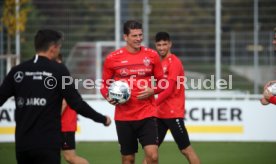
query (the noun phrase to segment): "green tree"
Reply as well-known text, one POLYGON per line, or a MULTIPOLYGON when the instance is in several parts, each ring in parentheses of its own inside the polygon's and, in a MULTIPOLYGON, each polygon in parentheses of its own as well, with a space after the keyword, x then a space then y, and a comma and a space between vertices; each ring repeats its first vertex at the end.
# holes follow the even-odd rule
POLYGON ((7 31, 7 54, 11 54, 11 40, 15 35, 17 30, 21 32, 22 32, 25 30, 25 26, 27 21, 27 16, 28 14, 31 10, 30 6, 28 6, 28 4, 30 0, 19 0, 19 4, 17 4, 15 0, 5 0, 4 4, 3 15, 1 19, 2 22, 7 31), (16 5, 18 5, 19 5, 19 10, 18 18, 16 17, 16 13, 15 8, 16 10, 16 5))

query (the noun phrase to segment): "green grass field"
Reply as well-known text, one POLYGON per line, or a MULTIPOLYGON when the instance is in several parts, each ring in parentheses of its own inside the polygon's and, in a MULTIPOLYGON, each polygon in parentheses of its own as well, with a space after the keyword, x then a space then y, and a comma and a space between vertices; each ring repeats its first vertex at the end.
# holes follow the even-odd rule
MULTIPOLYGON (((192 144, 194 148, 197 152, 200 157, 203 164, 242 164, 246 163, 251 164, 276 164, 276 143, 272 142, 193 142, 192 144)), ((120 158, 119 147, 116 142, 81 142, 77 144, 77 153, 89 160, 91 164, 120 164, 120 158)), ((159 148, 159 164, 173 164, 188 163, 185 159, 179 152, 174 142, 166 142, 159 148)), ((15 156, 14 143, 0 143, 0 164, 16 164, 15 156)), ((136 164, 142 164, 143 152, 141 146, 136 156, 136 164)), ((63 160, 61 164, 66 164, 63 160)))

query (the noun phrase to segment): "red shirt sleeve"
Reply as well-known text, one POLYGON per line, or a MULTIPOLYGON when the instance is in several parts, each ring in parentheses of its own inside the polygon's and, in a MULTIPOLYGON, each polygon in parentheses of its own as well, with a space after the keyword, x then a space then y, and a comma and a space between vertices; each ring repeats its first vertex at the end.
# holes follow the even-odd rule
POLYGON ((162 92, 159 94, 157 99, 156 102, 157 105, 160 105, 161 101, 162 102, 173 93, 175 86, 176 86, 177 78, 178 77, 180 72, 181 72, 182 66, 182 64, 178 62, 176 61, 178 60, 174 60, 174 61, 173 65, 170 65, 168 69, 168 77, 167 77, 169 84, 168 88, 167 88, 162 92))
POLYGON ((77 114, 75 110, 74 112, 74 110, 70 108, 71 107, 67 105, 65 108, 64 112, 62 113, 61 122, 62 128, 62 132, 75 132, 77 129, 77 114))
POLYGON ((102 77, 102 83, 100 91, 103 97, 106 98, 107 98, 108 94, 109 80, 110 79, 112 79, 114 74, 113 70, 111 69, 111 65, 110 58, 108 55, 104 63, 102 77))
POLYGON ((169 84, 168 88, 167 88, 162 92, 158 95, 158 97, 156 101, 156 105, 160 105, 161 101, 162 102, 173 93, 173 91, 176 85, 176 81, 172 80, 167 81, 169 82, 169 84))
MULTIPOLYGON (((163 70, 162 66, 161 61, 157 53, 156 54, 154 58, 154 63, 155 63, 153 72, 154 74, 155 79, 157 80, 156 83, 157 84, 159 84, 160 83, 162 87, 163 85, 164 87, 164 83, 161 83, 160 82, 161 79, 163 79, 163 70)), ((160 85, 156 85, 155 90, 154 88, 154 93, 156 94, 162 92, 163 90, 161 86, 160 88, 160 85)))
POLYGON ((157 81, 157 84, 159 84, 155 86, 154 90, 154 94, 157 94, 163 91, 165 89, 163 89, 166 84, 165 81, 161 81, 161 79, 157 79, 156 77, 157 81))
POLYGON ((276 96, 271 96, 269 100, 269 102, 276 105, 276 96))
POLYGON ((175 60, 174 60, 173 64, 170 65, 168 69, 168 75, 167 79, 170 80, 171 80, 177 81, 179 79, 177 79, 180 74, 180 71, 181 73, 183 68, 182 63, 179 62, 181 61, 175 60))

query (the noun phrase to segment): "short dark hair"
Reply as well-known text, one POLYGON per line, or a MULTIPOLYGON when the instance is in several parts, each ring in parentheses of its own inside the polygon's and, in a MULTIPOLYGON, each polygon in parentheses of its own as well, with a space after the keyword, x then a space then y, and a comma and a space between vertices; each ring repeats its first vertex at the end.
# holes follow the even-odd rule
POLYGON ((48 29, 42 29, 38 31, 35 36, 35 40, 34 44, 36 52, 45 51, 47 51, 51 45, 56 44, 61 44, 63 37, 62 33, 54 30, 48 29))
POLYGON ((158 32, 157 34, 156 32, 155 41, 158 42, 162 40, 165 41, 172 41, 170 39, 170 35, 166 32, 158 32))
POLYGON ((133 20, 129 20, 125 22, 124 25, 123 30, 124 34, 128 35, 129 34, 131 29, 142 29, 142 24, 140 22, 133 20))
POLYGON ((57 59, 61 61, 63 60, 63 55, 60 53, 59 52, 57 59))

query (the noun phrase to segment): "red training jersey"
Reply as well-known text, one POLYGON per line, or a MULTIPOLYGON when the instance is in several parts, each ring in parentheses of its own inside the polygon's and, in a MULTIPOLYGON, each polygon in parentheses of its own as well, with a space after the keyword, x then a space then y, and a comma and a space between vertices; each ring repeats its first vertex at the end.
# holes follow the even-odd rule
POLYGON ((175 55, 172 54, 166 58, 162 60, 162 64, 164 76, 165 79, 175 81, 176 84, 173 90, 172 94, 169 95, 165 100, 161 102, 159 108, 157 112, 157 117, 160 118, 184 118, 185 106, 185 102, 184 75, 184 70, 183 66, 181 62, 175 55))
POLYGON ((77 115, 76 111, 70 108, 71 107, 67 105, 63 113, 62 114, 61 122, 62 128, 61 132, 75 132, 77 129, 77 115))
POLYGON ((269 100, 269 102, 276 105, 276 96, 271 96, 269 100))
POLYGON ((162 78, 163 74, 161 62, 157 52, 149 48, 141 47, 140 51, 136 53, 129 53, 125 47, 112 52, 108 55, 105 60, 103 68, 102 83, 101 92, 105 99, 108 93, 109 79, 122 80, 128 83, 131 89, 131 96, 128 102, 122 104, 116 105, 115 112, 115 120, 128 121, 139 120, 150 117, 156 116, 156 107, 154 97, 152 95, 149 99, 139 100, 137 98, 138 93, 144 90, 143 86, 147 86, 152 88, 153 84, 152 80, 152 76, 158 80, 162 78))

